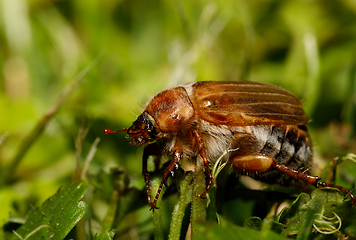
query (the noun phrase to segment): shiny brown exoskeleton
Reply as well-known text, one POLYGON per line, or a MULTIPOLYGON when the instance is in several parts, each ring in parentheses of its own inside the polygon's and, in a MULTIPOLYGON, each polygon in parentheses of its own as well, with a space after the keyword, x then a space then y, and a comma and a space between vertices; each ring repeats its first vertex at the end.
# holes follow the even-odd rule
MULTIPOLYGON (((317 187, 335 187, 349 195, 354 203, 356 199, 349 191, 339 186, 320 182, 318 177, 311 176, 308 172, 312 161, 312 145, 305 125, 309 122, 299 100, 294 96, 281 88, 271 85, 253 82, 217 82, 207 81, 189 84, 162 91, 152 98, 148 103, 141 114, 129 129, 123 129, 132 139, 131 145, 139 145, 150 143, 144 148, 143 159, 143 174, 145 178, 148 202, 152 209, 157 208, 156 203, 161 190, 168 177, 173 174, 181 160, 192 159, 203 160, 206 177, 206 190, 199 197, 205 197, 212 183, 212 175, 209 166, 217 160, 226 150, 233 149, 230 153, 228 161, 229 165, 240 173, 270 183, 277 183, 288 186, 300 183, 307 183, 317 187), (148 157, 152 155, 159 157, 164 154, 172 155, 172 159, 169 165, 165 170, 157 194, 152 202, 149 190, 149 175, 147 169, 148 157)), ((109 134, 117 131, 105 129, 105 133, 109 134)))

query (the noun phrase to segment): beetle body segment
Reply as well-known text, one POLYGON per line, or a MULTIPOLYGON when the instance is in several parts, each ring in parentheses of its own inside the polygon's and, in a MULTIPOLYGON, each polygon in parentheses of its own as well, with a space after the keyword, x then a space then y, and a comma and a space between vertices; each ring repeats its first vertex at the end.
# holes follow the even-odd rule
POLYGON ((160 130, 160 131, 169 133, 181 131, 185 124, 191 120, 195 114, 195 110, 193 106, 187 93, 183 87, 175 88, 163 91, 156 95, 149 103, 144 110, 148 113, 154 118, 160 130))
POLYGON ((193 92, 189 96, 194 104, 196 113, 202 119, 209 122, 221 125, 234 126, 242 126, 268 124, 297 125, 303 125, 307 123, 308 119, 303 109, 299 100, 294 96, 281 88, 271 85, 253 82, 198 82, 192 85, 193 92))
MULTIPOLYGON (((156 203, 161 190, 167 179, 174 171, 181 160, 193 159, 202 160, 204 164, 207 184, 205 192, 197 196, 204 197, 212 184, 212 177, 209 165, 217 160, 227 149, 232 150, 228 160, 229 165, 240 173, 266 182, 294 186, 301 186, 304 182, 316 186, 335 186, 320 183, 318 177, 313 177, 308 174, 312 158, 312 148, 306 126, 308 119, 299 100, 294 96, 281 88, 271 85, 252 82, 213 82, 208 81, 193 83, 162 91, 152 98, 145 107, 143 112, 127 131, 128 135, 133 139, 131 143, 139 145, 149 143, 144 150, 142 171, 145 179, 148 201, 152 209, 156 209, 156 203), (158 191, 153 201, 149 192, 149 175, 147 169, 148 156, 153 155, 159 157, 164 154, 172 156, 172 160, 165 171, 158 191)), ((353 197, 346 189, 338 188, 353 197)))
POLYGON ((297 181, 292 177, 282 173, 274 168, 271 160, 272 158, 274 163, 282 165, 308 174, 312 163, 312 148, 307 131, 302 126, 301 129, 295 125, 276 126, 266 125, 247 126, 245 130, 249 129, 248 134, 244 134, 238 133, 234 142, 242 151, 231 151, 229 159, 233 167, 240 173, 271 184, 277 183, 281 185, 288 186, 300 189, 304 189, 308 186, 302 181, 297 181), (247 167, 242 165, 247 159, 251 166, 247 167))

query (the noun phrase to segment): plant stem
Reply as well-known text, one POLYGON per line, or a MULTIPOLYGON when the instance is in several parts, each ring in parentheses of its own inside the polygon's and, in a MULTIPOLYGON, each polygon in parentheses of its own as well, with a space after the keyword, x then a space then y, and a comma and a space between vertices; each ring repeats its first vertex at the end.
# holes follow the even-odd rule
POLYGON ((115 215, 117 211, 118 204, 118 200, 120 196, 120 193, 118 189, 114 189, 113 193, 112 193, 109 206, 106 217, 105 218, 103 222, 102 229, 104 230, 101 232, 110 231, 112 228, 113 230, 113 224, 115 219, 115 215))
POLYGON ((191 220, 191 233, 192 239, 195 239, 195 235, 198 233, 198 229, 196 226, 198 223, 206 220, 207 212, 206 214, 207 199, 203 199, 196 196, 195 194, 200 194, 205 191, 206 187, 205 178, 204 167, 202 159, 199 157, 197 160, 195 167, 195 172, 194 176, 193 185, 194 186, 192 199, 191 220))
MULTIPOLYGON (((152 219, 154 228, 154 239, 157 240, 163 240, 164 238, 163 224, 162 221, 161 206, 157 206, 160 208, 152 210, 153 211, 152 215, 152 219)), ((155 196, 159 187, 161 180, 161 178, 159 177, 155 177, 151 179, 150 193, 151 191, 151 196, 155 196)), ((163 187, 159 196, 157 203, 161 203, 161 200, 164 193, 166 189, 166 187, 163 187)))
POLYGON ((191 172, 186 172, 183 179, 180 184, 179 195, 180 193, 178 202, 175 206, 173 211, 172 216, 170 227, 169 240, 179 240, 181 232, 182 224, 186 208, 192 200, 192 185, 193 173, 191 172))
POLYGON ((216 222, 217 220, 216 200, 216 187, 212 185, 209 191, 209 204, 207 208, 207 220, 209 221, 216 222))

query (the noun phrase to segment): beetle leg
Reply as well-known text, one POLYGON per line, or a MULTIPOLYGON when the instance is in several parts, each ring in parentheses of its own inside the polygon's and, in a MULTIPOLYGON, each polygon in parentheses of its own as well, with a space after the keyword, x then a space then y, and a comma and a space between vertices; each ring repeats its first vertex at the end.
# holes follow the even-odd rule
POLYGON ((332 184, 328 184, 320 181, 320 178, 317 176, 312 176, 304 172, 296 170, 284 165, 276 163, 272 157, 266 155, 260 154, 251 154, 249 155, 239 156, 231 158, 231 162, 235 168, 244 170, 249 171, 263 172, 268 171, 275 169, 295 179, 296 180, 300 180, 305 182, 317 188, 323 187, 327 187, 336 188, 346 194, 350 196, 353 205, 356 201, 356 197, 353 194, 343 187, 332 184))
POLYGON ((320 177, 316 176, 312 176, 307 174, 303 172, 298 171, 283 165, 273 162, 272 167, 288 175, 297 180, 301 180, 306 182, 311 185, 317 188, 325 187, 336 188, 338 189, 349 196, 350 196, 351 200, 351 205, 352 205, 356 202, 356 198, 351 192, 344 188, 343 187, 332 184, 325 183, 320 181, 320 177))
POLYGON ((155 207, 156 209, 155 205, 152 204, 151 197, 149 189, 150 186, 149 185, 150 179, 149 181, 149 176, 147 168, 148 157, 151 156, 155 156, 159 157, 160 155, 159 146, 155 143, 147 145, 145 148, 144 147, 142 162, 142 173, 144 177, 145 180, 146 192, 147 197, 149 205, 154 209, 155 207))
POLYGON ((158 145, 159 144, 154 143, 153 144, 147 145, 144 150, 143 157, 142 172, 145 179, 146 188, 146 192, 149 205, 151 206, 151 210, 158 209, 156 206, 157 201, 163 186, 164 184, 167 188, 167 180, 169 176, 169 175, 173 175, 173 170, 177 169, 178 165, 179 162, 182 157, 183 151, 177 146, 175 151, 173 153, 173 158, 169 165, 165 170, 163 174, 163 177, 154 199, 152 202, 152 200, 150 192, 150 188, 149 183, 150 183, 149 176, 147 168, 148 157, 152 155, 155 156, 160 157, 160 149, 158 145))
POLYGON ((153 202, 152 201, 151 203, 149 198, 149 203, 151 207, 151 210, 157 209, 156 204, 161 191, 164 184, 167 188, 167 180, 170 175, 174 176, 173 175, 174 171, 173 170, 177 168, 179 162, 182 157, 183 151, 180 149, 178 149, 174 151, 172 160, 168 166, 165 170, 163 174, 163 177, 160 184, 156 194, 155 198, 153 202))
POLYGON ((213 176, 212 178, 211 170, 209 167, 210 163, 207 158, 206 155, 203 143, 202 142, 201 138, 196 129, 193 129, 192 131, 196 138, 199 150, 199 154, 200 154, 203 160, 204 165, 205 169, 206 181, 206 187, 205 191, 201 194, 196 194, 197 197, 201 198, 205 198, 205 197, 211 186, 213 181, 213 176))
POLYGON ((248 155, 244 155, 240 156, 232 157, 231 162, 234 167, 234 168, 239 169, 245 170, 251 172, 264 172, 270 170, 273 165, 274 161, 272 157, 266 155, 260 154, 250 154, 248 155))

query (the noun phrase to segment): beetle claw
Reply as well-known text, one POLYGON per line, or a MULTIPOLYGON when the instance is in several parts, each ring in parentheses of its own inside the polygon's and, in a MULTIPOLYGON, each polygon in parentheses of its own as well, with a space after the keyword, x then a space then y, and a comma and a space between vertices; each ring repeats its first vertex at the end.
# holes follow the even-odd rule
POLYGON ((154 212, 155 209, 160 209, 158 207, 150 205, 151 206, 150 211, 154 212))
POLYGON ((199 194, 195 193, 195 195, 199 198, 204 199, 208 198, 206 196, 206 192, 202 193, 204 194, 199 194))

